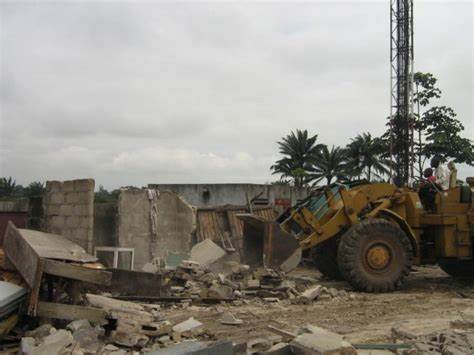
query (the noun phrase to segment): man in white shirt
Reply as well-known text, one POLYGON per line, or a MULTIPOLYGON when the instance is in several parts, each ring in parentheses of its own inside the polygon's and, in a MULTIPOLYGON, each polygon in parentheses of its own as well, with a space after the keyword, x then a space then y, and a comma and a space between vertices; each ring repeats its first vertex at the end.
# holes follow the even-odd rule
POLYGON ((434 170, 434 174, 436 178, 436 183, 441 189, 442 190, 449 190, 450 172, 447 167, 442 164, 442 160, 441 156, 437 155, 431 159, 430 165, 434 170))

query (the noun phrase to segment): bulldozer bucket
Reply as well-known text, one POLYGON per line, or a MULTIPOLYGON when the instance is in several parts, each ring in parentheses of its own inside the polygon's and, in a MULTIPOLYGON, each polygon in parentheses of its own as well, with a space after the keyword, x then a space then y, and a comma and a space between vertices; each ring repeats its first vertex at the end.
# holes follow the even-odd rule
POLYGON ((252 214, 241 214, 237 216, 243 221, 243 245, 241 259, 244 262, 252 267, 262 266, 286 272, 290 271, 298 265, 301 259, 302 251, 298 241, 290 234, 283 230, 277 222, 273 221, 267 221, 260 217, 252 214))

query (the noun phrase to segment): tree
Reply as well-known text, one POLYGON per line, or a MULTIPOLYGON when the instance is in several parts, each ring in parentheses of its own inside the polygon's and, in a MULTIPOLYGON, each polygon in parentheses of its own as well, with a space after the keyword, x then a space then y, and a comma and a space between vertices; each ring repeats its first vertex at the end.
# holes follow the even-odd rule
POLYGON ((24 188, 23 195, 26 197, 38 197, 42 196, 45 192, 46 191, 45 187, 43 183, 39 181, 38 181, 30 183, 27 187, 24 188))
POLYGON ((346 162, 347 154, 346 150, 340 147, 332 146, 330 150, 326 145, 323 145, 316 158, 309 174, 310 178, 315 184, 324 179, 326 179, 326 184, 330 185, 333 179, 340 180, 344 178, 347 174, 347 166, 346 162))
POLYGON ((421 73, 419 72, 414 75, 414 80, 416 87, 416 91, 414 95, 414 102, 417 104, 418 112, 415 118, 414 128, 417 133, 415 148, 417 156, 419 174, 421 177, 426 160, 435 155, 439 155, 446 159, 452 159, 456 162, 473 165, 474 161, 474 147, 471 140, 461 136, 464 127, 460 121, 456 118, 456 113, 452 108, 445 106, 436 106, 428 107, 431 103, 432 99, 439 99, 441 96, 441 90, 436 87, 437 79, 430 73, 421 73), (423 112, 420 111, 420 105, 423 109, 423 112))
POLYGON ((309 135, 308 130, 301 130, 297 129, 296 132, 292 132, 277 143, 279 147, 279 153, 284 156, 271 166, 272 174, 280 174, 282 179, 291 179, 296 187, 301 187, 305 185, 309 182, 308 177, 308 172, 313 162, 315 157, 321 149, 322 145, 316 143, 317 139, 317 135, 309 135))
POLYGON ((114 190, 110 192, 109 191, 105 189, 103 185, 99 185, 99 188, 97 192, 95 192, 94 200, 96 203, 100 203, 113 202, 117 200, 120 193, 120 190, 114 190))
POLYGON ((21 185, 17 185, 15 180, 11 177, 3 177, 1 178, 0 179, 0 197, 11 197, 16 196, 22 192, 23 188, 21 185))
POLYGON ((359 134, 351 140, 347 147, 348 163, 348 168, 351 176, 359 176, 364 173, 368 181, 371 181, 374 175, 379 177, 388 173, 389 160, 383 154, 388 150, 383 139, 378 137, 374 137, 368 132, 359 134))

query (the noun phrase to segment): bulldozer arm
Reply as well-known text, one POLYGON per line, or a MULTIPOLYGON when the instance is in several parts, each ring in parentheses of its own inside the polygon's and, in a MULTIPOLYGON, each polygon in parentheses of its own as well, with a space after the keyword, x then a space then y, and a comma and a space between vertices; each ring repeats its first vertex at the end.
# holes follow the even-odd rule
POLYGON ((258 216, 250 214, 241 214, 237 217, 243 221, 243 245, 241 258, 243 262, 253 267, 263 266, 269 268, 286 272, 290 271, 298 265, 301 259, 302 254, 302 250, 299 243, 295 237, 281 228, 279 223, 272 221, 268 221, 258 216))

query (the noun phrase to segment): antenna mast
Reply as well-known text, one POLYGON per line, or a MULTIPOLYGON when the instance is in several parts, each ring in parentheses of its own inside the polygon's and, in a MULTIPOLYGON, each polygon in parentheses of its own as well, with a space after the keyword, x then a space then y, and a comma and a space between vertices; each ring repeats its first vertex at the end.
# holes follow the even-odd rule
POLYGON ((391 17, 390 34, 391 38, 390 42, 391 82, 390 125, 390 136, 391 142, 390 147, 390 151, 391 158, 394 162, 394 170, 391 169, 395 183, 399 186, 408 186, 410 179, 414 177, 413 165, 414 167, 413 130, 413 60, 414 56, 413 47, 413 0, 391 0, 390 13, 391 17))

